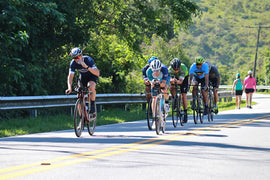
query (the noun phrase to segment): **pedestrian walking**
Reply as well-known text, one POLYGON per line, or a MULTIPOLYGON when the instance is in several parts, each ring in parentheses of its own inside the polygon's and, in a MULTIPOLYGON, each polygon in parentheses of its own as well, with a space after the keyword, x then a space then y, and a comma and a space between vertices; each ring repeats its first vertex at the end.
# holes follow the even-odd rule
POLYGON ((244 86, 244 82, 240 77, 240 73, 237 73, 236 75, 236 79, 234 81, 232 89, 232 94, 236 93, 235 94, 236 106, 236 109, 240 109, 242 94, 245 87, 244 86))
POLYGON ((252 101, 252 96, 253 94, 256 90, 256 81, 254 77, 252 75, 252 71, 248 71, 248 76, 245 78, 244 83, 245 90, 246 96, 246 104, 247 108, 251 108, 249 109, 253 108, 251 107, 252 101))

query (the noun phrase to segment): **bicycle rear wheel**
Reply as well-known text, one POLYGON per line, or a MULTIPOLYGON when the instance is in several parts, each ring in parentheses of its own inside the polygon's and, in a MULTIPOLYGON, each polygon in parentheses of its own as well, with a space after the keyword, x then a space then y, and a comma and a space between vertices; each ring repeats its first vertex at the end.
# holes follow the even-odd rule
POLYGON ((147 121, 148 129, 151 130, 152 130, 152 126, 154 122, 154 120, 152 112, 152 99, 151 97, 148 103, 147 114, 147 121))
POLYGON ((74 127, 75 133, 77 137, 80 137, 84 128, 84 116, 83 105, 83 101, 80 99, 79 98, 76 102, 74 112, 74 127))
POLYGON ((209 110, 208 117, 208 121, 213 121, 214 115, 214 105, 213 92, 214 91, 210 90, 209 95, 209 110))
MULTIPOLYGON (((93 117, 90 117, 94 115, 89 113, 91 111, 89 110, 90 111, 86 114, 88 114, 88 121, 87 126, 88 132, 91 136, 92 135, 94 134, 96 125, 97 113, 96 103, 94 104, 95 108, 95 118, 91 119, 93 117)), ((91 110, 91 107, 90 108, 91 110)))
POLYGON ((179 118, 179 114, 178 111, 179 113, 179 108, 178 97, 176 94, 173 98, 172 109, 172 116, 173 126, 176 127, 177 127, 178 122, 179 118))
POLYGON ((161 122, 162 115, 161 108, 161 100, 160 98, 156 98, 155 113, 155 123, 156 129, 155 127, 156 131, 157 136, 158 135, 160 134, 161 122))

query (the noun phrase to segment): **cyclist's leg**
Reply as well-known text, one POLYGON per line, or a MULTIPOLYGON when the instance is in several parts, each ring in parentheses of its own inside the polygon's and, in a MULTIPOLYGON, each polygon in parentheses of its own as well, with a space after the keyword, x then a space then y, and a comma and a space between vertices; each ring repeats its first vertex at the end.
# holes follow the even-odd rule
POLYGON ((95 77, 91 76, 87 78, 87 84, 88 90, 92 92, 92 94, 90 96, 91 106, 90 113, 94 113, 93 114, 95 113, 95 108, 96 92, 96 85, 98 81, 98 77, 95 77))
POLYGON ((164 88, 165 89, 161 89, 162 93, 164 93, 165 101, 165 108, 166 112, 170 111, 169 99, 168 84, 166 84, 164 88))
POLYGON ((187 113, 187 97, 188 81, 188 76, 186 76, 183 81, 181 85, 180 84, 181 93, 181 97, 183 106, 184 114, 184 121, 186 124, 187 120, 187 116, 188 118, 187 113))
POLYGON ((170 83, 170 91, 173 98, 176 94, 176 87, 174 83, 170 83))
POLYGON ((195 85, 198 85, 198 78, 195 77, 197 76, 193 76, 192 85, 193 85, 192 92, 192 101, 193 101, 191 109, 193 110, 195 107, 194 108, 195 104, 195 98, 197 90, 198 87, 195 85))
MULTIPOLYGON (((207 115, 208 113, 208 100, 207 102, 208 98, 208 90, 205 89, 201 89, 201 90, 203 97, 204 111, 204 113, 202 114, 207 115)), ((200 79, 201 87, 205 87, 205 78, 201 78, 203 79, 200 79)))
POLYGON ((145 85, 146 99, 148 103, 151 97, 151 85, 149 84, 150 85, 145 85))

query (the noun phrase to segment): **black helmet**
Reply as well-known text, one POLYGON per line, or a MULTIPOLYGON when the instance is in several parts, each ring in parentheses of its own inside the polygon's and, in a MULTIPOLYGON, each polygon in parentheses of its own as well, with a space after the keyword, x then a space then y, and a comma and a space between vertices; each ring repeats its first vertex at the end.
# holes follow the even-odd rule
POLYGON ((174 58, 171 62, 171 66, 173 70, 180 69, 181 65, 181 62, 178 58, 174 58))
POLYGON ((82 50, 80 48, 76 47, 72 49, 70 53, 70 56, 73 58, 78 56, 82 54, 82 50))
POLYGON ((208 65, 209 71, 211 70, 212 64, 208 61, 204 62, 208 65))

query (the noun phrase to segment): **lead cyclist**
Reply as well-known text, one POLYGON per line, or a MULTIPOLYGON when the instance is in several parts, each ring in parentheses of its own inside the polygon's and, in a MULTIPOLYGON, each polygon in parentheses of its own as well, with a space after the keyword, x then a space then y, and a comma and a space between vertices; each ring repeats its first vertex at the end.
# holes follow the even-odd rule
POLYGON ((90 96, 91 104, 90 114, 92 114, 91 119, 95 119, 96 117, 95 107, 96 91, 95 89, 98 82, 98 78, 100 74, 99 70, 98 69, 95 64, 94 60, 89 56, 84 56, 81 49, 77 47, 76 47, 71 50, 70 55, 73 58, 70 64, 69 73, 67 79, 67 84, 68 88, 65 92, 67 93, 65 94, 70 94, 72 92, 72 88, 73 80, 76 68, 79 72, 80 76, 79 75, 78 87, 88 87, 88 90, 92 92, 90 96))

